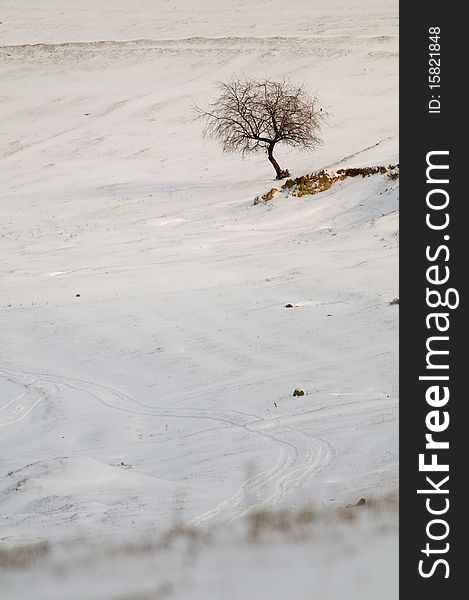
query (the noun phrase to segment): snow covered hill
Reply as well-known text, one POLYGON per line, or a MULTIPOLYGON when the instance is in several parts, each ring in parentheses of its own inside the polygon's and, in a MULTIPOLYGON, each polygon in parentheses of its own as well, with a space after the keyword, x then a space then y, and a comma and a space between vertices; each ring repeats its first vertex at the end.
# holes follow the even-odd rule
MULTIPOLYGON (((0 540, 8 546, 39 541, 107 540, 165 532, 173 519, 205 528, 236 521, 250 509, 297 508, 309 503, 325 511, 367 497, 383 497, 396 490, 398 461, 397 306, 398 226, 398 182, 381 175, 344 181, 316 196, 277 198, 265 205, 253 206, 253 198, 273 186, 273 172, 264 155, 244 159, 222 154, 217 146, 203 139, 192 107, 213 98, 216 82, 234 75, 287 76, 313 90, 330 116, 324 130, 324 145, 310 155, 278 148, 281 161, 295 177, 323 167, 366 166, 398 162, 397 115, 397 2, 364 0, 220 2, 135 1, 86 0, 81 3, 19 0, 1 10, 0 215, 0 540), (291 396, 296 387, 305 391, 302 397, 291 396)), ((9 578, 9 598, 30 597, 20 573, 9 578)))

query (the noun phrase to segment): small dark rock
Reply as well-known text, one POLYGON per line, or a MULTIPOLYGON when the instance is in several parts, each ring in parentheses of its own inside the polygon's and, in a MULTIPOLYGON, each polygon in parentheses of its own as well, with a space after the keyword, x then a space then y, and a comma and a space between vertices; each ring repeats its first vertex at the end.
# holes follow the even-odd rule
POLYGON ((79 298, 77 297, 81 297, 81 294, 80 293, 76 293, 75 296, 75 297, 79 298))
POLYGON ((349 504, 348 503, 347 508, 352 508, 365 505, 367 502, 366 498, 362 497, 354 504, 349 504))
POLYGON ((305 394, 303 390, 299 389, 295 389, 293 393, 293 396, 304 396, 305 394))
POLYGON ((284 306, 286 308, 293 308, 293 305, 289 303, 284 306))

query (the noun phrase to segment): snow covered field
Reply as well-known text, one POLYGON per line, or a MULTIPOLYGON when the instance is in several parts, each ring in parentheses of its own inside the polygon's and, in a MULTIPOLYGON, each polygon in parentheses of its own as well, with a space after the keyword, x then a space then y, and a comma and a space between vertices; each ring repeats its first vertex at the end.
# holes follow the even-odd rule
MULTIPOLYGON (((192 105, 207 103, 216 92, 215 83, 233 76, 288 76, 312 89, 330 116, 323 130, 324 145, 312 154, 278 149, 279 162, 297 176, 325 167, 385 165, 398 162, 397 113, 397 2, 369 0, 220 1, 92 0, 18 0, 0 3, 0 166, 0 541, 8 548, 35 542, 95 544, 162 534, 175 520, 204 528, 235 523, 250 509, 296 509, 310 503, 324 511, 367 497, 384 497, 397 490, 398 440, 397 336, 398 306, 388 304, 398 296, 398 182, 381 175, 346 180, 317 196, 277 197, 266 205, 253 206, 253 198, 274 186, 272 169, 264 156, 245 158, 223 155, 217 146, 203 139, 192 105), (292 397, 295 387, 306 391, 304 396, 292 397)), ((315 562, 308 589, 289 583, 292 598, 342 599, 335 587, 321 595, 310 590, 322 578, 344 572, 348 598, 373 599, 382 573, 395 573, 396 531, 378 536, 381 524, 360 522, 343 535, 370 540, 370 546, 353 560, 342 554, 343 544, 310 539, 307 553, 275 544, 248 577, 272 576, 272 585, 249 595, 249 588, 236 588, 231 598, 284 598, 275 582, 278 560, 289 570, 289 556, 297 556, 291 578, 301 580, 315 562), (366 585, 358 575, 370 568, 366 585)), ((113 567, 104 565, 95 587, 80 588, 84 568, 76 573, 73 586, 53 593, 53 559, 47 571, 12 570, 5 577, 6 598, 31 598, 31 582, 42 598, 219 598, 225 579, 218 575, 217 586, 202 576, 193 594, 178 590, 176 577, 164 593, 156 583, 147 596, 111 586, 113 567)), ((201 571, 238 569, 241 575, 251 550, 233 551, 222 541, 214 564, 209 550, 201 571)), ((379 594, 394 599, 398 594, 388 581, 379 594)))

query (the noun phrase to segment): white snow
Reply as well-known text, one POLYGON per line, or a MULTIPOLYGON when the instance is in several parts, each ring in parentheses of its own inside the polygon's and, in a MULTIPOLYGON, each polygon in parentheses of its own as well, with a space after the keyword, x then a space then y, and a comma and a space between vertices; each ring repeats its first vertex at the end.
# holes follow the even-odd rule
MULTIPOLYGON (((235 75, 288 76, 312 89, 330 116, 324 128, 324 145, 312 154, 278 148, 278 161, 296 177, 323 167, 387 165, 398 161, 397 116, 397 2, 372 0, 218 1, 95 0, 91 1, 17 0, 0 12, 1 137, 0 240, 0 540, 9 545, 48 540, 54 543, 159 535, 173 520, 206 527, 234 522, 250 508, 295 508, 310 503, 325 510, 367 497, 382 497, 396 490, 398 461, 397 306, 388 305, 398 294, 398 184, 383 176, 348 179, 317 195, 298 198, 278 196, 266 205, 253 206, 253 199, 276 185, 267 158, 226 155, 201 136, 201 123, 194 119, 194 104, 203 105, 216 94, 215 82, 235 75), (304 396, 292 397, 295 387, 306 391, 304 396)), ((9 598, 30 597, 20 573, 9 578, 9 598)), ((378 559, 395 550, 395 533, 386 542, 371 534, 378 559)), ((376 598, 370 587, 350 584, 347 597, 376 598)), ((337 567, 353 570, 344 558, 327 564, 331 577, 337 567)), ((42 581, 43 598, 84 597, 53 593, 42 581)), ((109 593, 86 592, 86 598, 115 598, 109 593)), ((281 544, 267 574, 287 551, 281 544)), ((199 585, 201 599, 210 597, 205 579, 199 585)), ((240 589, 232 598, 250 597, 240 589)))

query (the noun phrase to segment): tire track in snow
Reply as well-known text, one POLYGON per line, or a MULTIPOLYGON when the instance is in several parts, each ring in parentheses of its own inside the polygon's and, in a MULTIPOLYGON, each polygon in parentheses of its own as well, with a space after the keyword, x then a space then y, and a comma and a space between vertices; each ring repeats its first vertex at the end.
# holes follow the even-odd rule
POLYGON ((336 161, 325 166, 324 169, 329 169, 335 167, 341 166, 345 162, 381 145, 383 142, 387 142, 395 139, 399 136, 393 135, 395 136, 388 136, 379 140, 371 145, 361 149, 336 161))
POLYGON ((54 383, 48 382, 37 386, 35 379, 26 375, 22 378, 18 378, 13 372, 0 370, 0 375, 7 375, 7 379, 13 383, 20 384, 23 388, 21 393, 0 407, 0 429, 4 427, 16 424, 24 420, 31 414, 38 404, 42 403, 54 393, 58 392, 58 388, 54 383))
POLYGON ((14 420, 10 419, 2 420, 0 414, 0 427, 8 425, 25 418, 31 413, 39 402, 62 389, 70 389, 87 394, 106 407, 132 414, 173 418, 210 420, 226 426, 240 429, 248 434, 257 436, 280 446, 280 451, 274 466, 245 480, 234 494, 223 500, 214 507, 188 522, 188 525, 196 526, 209 522, 237 518, 250 509, 271 504, 278 504, 284 496, 302 487, 307 480, 331 461, 332 453, 328 444, 324 441, 306 434, 298 428, 283 424, 280 417, 266 420, 255 414, 238 411, 206 408, 160 408, 143 403, 116 389, 90 381, 70 377, 53 375, 46 373, 33 373, 1 369, 0 374, 15 382, 21 383, 24 387, 23 393, 9 402, 10 412, 17 415, 14 420), (27 407, 19 410, 20 402, 22 407, 27 407), (30 398, 26 403, 25 396, 30 398))

